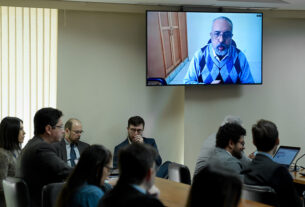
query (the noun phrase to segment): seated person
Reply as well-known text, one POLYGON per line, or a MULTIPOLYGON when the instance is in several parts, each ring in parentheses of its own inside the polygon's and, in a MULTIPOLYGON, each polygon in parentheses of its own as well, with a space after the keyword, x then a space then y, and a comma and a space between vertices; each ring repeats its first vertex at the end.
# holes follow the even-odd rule
POLYGON ((0 206, 4 207, 6 206, 5 202, 4 193, 3 189, 2 182, 7 176, 11 177, 15 177, 17 157, 20 155, 21 145, 24 139, 25 133, 23 127, 23 121, 16 117, 5 117, 0 124, 0 206))
POLYGON ((242 157, 243 150, 245 149, 244 144, 245 146, 244 136, 247 134, 244 128, 238 124, 232 123, 227 123, 220 127, 216 135, 216 147, 213 153, 208 162, 209 164, 216 163, 221 166, 226 166, 226 168, 230 169, 240 176, 243 169, 243 167, 240 161, 242 157))
POLYGON ((273 161, 272 158, 279 144, 279 139, 278 132, 277 128, 275 124, 269 121, 264 120, 260 120, 252 126, 253 143, 257 148, 257 153, 251 164, 250 164, 248 169, 245 170, 244 180, 245 184, 254 185, 269 186, 273 188, 277 194, 279 206, 283 206, 288 207, 292 206, 294 207, 298 207, 302 206, 296 192, 293 182, 292 178, 287 168, 273 161))
MULTIPOLYGON (((213 153, 215 149, 216 141, 216 133, 213 133, 204 141, 198 158, 196 164, 194 175, 196 175, 200 170, 206 166, 209 159, 213 153)), ((242 121, 240 118, 240 117, 229 115, 225 117, 221 125, 222 126, 226 124, 227 123, 233 123, 238 124, 242 126, 242 121)), ((244 153, 242 153, 242 158, 239 160, 245 169, 249 164, 251 161, 251 159, 247 157, 244 153)))
POLYGON ((81 154, 89 145, 87 143, 80 141, 81 135, 83 132, 81 123, 78 119, 72 118, 65 123, 65 135, 63 139, 59 142, 56 142, 54 145, 55 148, 58 156, 68 164, 69 166, 74 167, 79 159, 81 154))
POLYGON ((114 188, 102 198, 99 204, 99 207, 145 207, 163 207, 163 204, 155 197, 148 193, 154 185, 155 169, 156 169, 155 162, 157 155, 157 153, 155 149, 149 145, 138 143, 133 143, 122 148, 119 152, 118 164, 120 176, 118 181, 114 188))
POLYGON ((75 206, 90 207, 96 207, 99 201, 103 196, 108 188, 109 190, 109 184, 104 185, 105 180, 110 173, 112 157, 110 151, 104 147, 100 145, 93 145, 85 149, 80 158, 75 168, 72 172, 62 190, 57 201, 57 207, 75 206))
POLYGON ((40 207, 42 198, 41 198, 43 186, 52 183, 61 182, 67 178, 72 169, 62 160, 57 156, 56 151, 52 143, 60 141, 64 135, 62 119, 62 113, 60 110, 52 108, 42 108, 35 113, 34 120, 34 136, 26 145, 22 150, 17 162, 17 167, 16 176, 24 179, 28 186, 32 207, 40 207))
POLYGON ((197 173, 193 180, 186 207, 199 207, 203 206, 224 207, 237 207, 241 196, 242 183, 238 176, 234 175, 234 173, 229 170, 217 165, 208 165, 197 173))
POLYGON ((144 130, 145 124, 144 119, 139 116, 135 116, 130 118, 129 117, 127 129, 128 135, 128 136, 123 142, 116 146, 114 150, 113 163, 113 167, 117 169, 118 152, 121 148, 132 143, 143 143, 148 144, 155 148, 157 152, 156 163, 158 168, 162 164, 162 159, 158 152, 158 149, 155 140, 152 138, 146 138, 142 136, 144 130))

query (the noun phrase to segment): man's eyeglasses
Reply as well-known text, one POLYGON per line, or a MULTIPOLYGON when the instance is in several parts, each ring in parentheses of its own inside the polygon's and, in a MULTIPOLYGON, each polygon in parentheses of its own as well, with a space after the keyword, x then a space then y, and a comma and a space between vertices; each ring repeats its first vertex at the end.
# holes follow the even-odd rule
POLYGON ((131 130, 134 134, 136 132, 141 133, 145 130, 141 129, 130 128, 129 130, 131 130))
POLYGON ((57 125, 52 127, 53 129, 57 128, 62 129, 65 127, 62 125, 57 125))
POLYGON ((243 146, 245 146, 245 142, 243 141, 238 141, 238 143, 239 143, 243 146))
POLYGON ((85 131, 82 130, 70 130, 76 134, 81 134, 85 131))
POLYGON ((113 171, 115 169, 108 166, 103 166, 108 169, 109 174, 111 174, 113 171))
POLYGON ((226 39, 224 40, 231 38, 232 36, 232 32, 227 31, 227 32, 222 33, 218 31, 214 32, 213 31, 212 35, 214 39, 218 39, 221 35, 223 38, 224 39, 226 39))

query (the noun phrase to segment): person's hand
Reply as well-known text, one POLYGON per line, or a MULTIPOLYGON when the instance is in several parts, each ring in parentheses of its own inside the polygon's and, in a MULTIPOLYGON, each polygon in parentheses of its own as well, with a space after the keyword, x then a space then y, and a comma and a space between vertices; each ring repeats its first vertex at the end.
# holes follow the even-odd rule
POLYGON ((156 198, 159 198, 160 192, 160 191, 154 184, 148 191, 148 193, 156 198))
POLYGON ((251 159, 254 159, 256 154, 257 153, 253 152, 247 156, 251 159))
POLYGON ((134 142, 139 143, 143 143, 143 139, 141 135, 135 135, 134 138, 134 142))

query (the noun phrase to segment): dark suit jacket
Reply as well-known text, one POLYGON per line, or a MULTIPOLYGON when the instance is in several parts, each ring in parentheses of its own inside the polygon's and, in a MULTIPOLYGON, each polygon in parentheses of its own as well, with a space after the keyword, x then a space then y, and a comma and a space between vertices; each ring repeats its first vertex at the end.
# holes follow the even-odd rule
MULTIPOLYGON (((158 151, 158 149, 155 140, 152 138, 147 138, 143 137, 143 142, 146 144, 148 144, 155 148, 158 154, 158 156, 156 160, 156 164, 158 168, 161 165, 162 161, 162 159, 158 151)), ((120 149, 125 146, 129 144, 128 138, 126 138, 123 142, 116 146, 114 150, 113 163, 113 167, 116 168, 119 166, 117 164, 118 160, 118 153, 119 149, 120 149)))
POLYGON ((115 187, 108 193, 102 197, 100 201, 98 206, 101 207, 164 207, 164 205, 159 200, 155 198, 150 195, 141 193, 129 184, 127 184, 123 183, 119 180, 115 187))
POLYGON ((276 163, 268 157, 262 154, 257 154, 255 158, 249 166, 249 168, 245 170, 245 174, 244 179, 245 184, 270 186, 274 189, 277 195, 279 203, 279 206, 284 207, 297 207, 301 206, 300 198, 298 198, 296 190, 294 186, 293 181, 288 169, 276 163))
MULTIPOLYGON (((66 144, 64 138, 59 142, 57 142, 53 144, 56 151, 57 156, 61 158, 61 159, 67 163, 67 157, 66 144)), ((79 151, 80 155, 81 155, 84 150, 88 147, 90 146, 90 145, 84 142, 80 141, 76 142, 76 145, 79 151)))
POLYGON ((62 160, 57 156, 54 147, 46 142, 42 138, 35 136, 29 141, 22 151, 17 162, 17 177, 23 178, 28 185, 32 204, 33 207, 41 206, 41 197, 42 187, 47 184, 57 182, 61 182, 66 179, 72 169, 62 160))

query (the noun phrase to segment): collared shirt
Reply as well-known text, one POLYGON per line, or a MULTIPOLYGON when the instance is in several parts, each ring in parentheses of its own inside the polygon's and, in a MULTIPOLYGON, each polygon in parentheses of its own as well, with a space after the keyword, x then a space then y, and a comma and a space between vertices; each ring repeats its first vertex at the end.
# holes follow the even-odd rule
POLYGON ((222 80, 225 84, 236 83, 255 83, 250 70, 249 64, 244 53, 235 47, 236 46, 231 45, 226 56, 220 60, 216 54, 211 43, 195 52, 194 56, 190 62, 189 67, 184 79, 184 83, 189 84, 210 84, 216 80, 222 80))
MULTIPOLYGON (((67 163, 71 168, 71 157, 70 159, 71 146, 69 142, 64 138, 65 143, 66 145, 67 159, 67 163)), ((74 152, 75 150, 76 156, 75 164, 78 162, 80 155, 79 151, 77 147, 77 143, 75 143, 74 152)))
POLYGON ((266 156, 272 160, 273 160, 273 157, 269 154, 265 152, 257 151, 256 155, 259 154, 265 155, 266 156))
MULTIPOLYGON (((212 48, 213 53, 214 57, 215 58, 219 61, 221 61, 215 52, 214 48, 212 48)), ((228 48, 228 52, 226 54, 222 59, 225 59, 229 54, 230 50, 228 48)))
POLYGON ((144 194, 146 194, 146 190, 139 186, 140 185, 132 184, 131 186, 140 192, 144 194))

